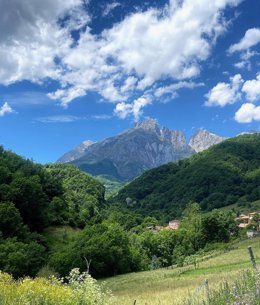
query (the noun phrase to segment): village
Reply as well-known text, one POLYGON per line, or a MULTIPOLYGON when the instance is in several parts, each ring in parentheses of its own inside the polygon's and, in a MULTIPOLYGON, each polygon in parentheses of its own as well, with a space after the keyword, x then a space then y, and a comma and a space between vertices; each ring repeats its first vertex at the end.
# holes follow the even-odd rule
MULTIPOLYGON (((260 212, 258 212, 254 211, 247 214, 241 214, 235 219, 240 229, 244 229, 246 230, 246 234, 248 238, 252 238, 258 236, 260 236, 260 212)), ((176 230, 180 227, 181 221, 177 219, 170 220, 167 226, 162 226, 156 225, 148 226, 147 229, 154 233, 154 234, 161 230, 176 230)))

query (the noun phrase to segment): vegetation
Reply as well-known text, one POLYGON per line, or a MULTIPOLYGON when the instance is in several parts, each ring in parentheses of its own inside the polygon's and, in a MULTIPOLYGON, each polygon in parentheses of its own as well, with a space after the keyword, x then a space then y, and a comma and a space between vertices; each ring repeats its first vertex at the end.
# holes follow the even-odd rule
POLYGON ((20 277, 24 275, 34 276, 44 265, 48 263, 50 252, 50 246, 46 238, 42 234, 45 229, 52 225, 65 225, 69 224, 76 227, 84 227, 87 222, 93 222, 98 215, 100 210, 104 204, 104 187, 97 181, 76 169, 71 166, 58 165, 43 167, 21 157, 0 147, 0 270, 11 273, 15 277, 20 277))
POLYGON ((33 305, 106 305, 113 305, 114 303, 112 298, 109 292, 103 289, 103 287, 97 284, 97 282, 86 273, 80 274, 78 269, 73 269, 66 280, 58 279, 53 277, 49 279, 41 278, 37 278, 33 280, 29 278, 25 278, 16 282, 9 274, 0 272, 0 304, 11 305, 18 305, 22 304, 33 305))
POLYGON ((105 188, 105 197, 106 199, 113 195, 113 194, 117 193, 119 189, 123 187, 125 184, 125 183, 119 180, 118 180, 112 176, 106 175, 99 175, 94 177, 103 184, 105 188))
POLYGON ((112 198, 110 202, 119 202, 125 205, 130 209, 146 215, 151 215, 165 222, 171 218, 180 217, 185 206, 190 202, 198 202, 203 210, 211 210, 236 203, 241 206, 245 206, 254 201, 259 200, 260 196, 260 134, 254 134, 252 135, 245 135, 230 139, 212 147, 208 150, 176 163, 170 163, 148 171, 119 191, 118 195, 112 198))
POLYGON ((124 305, 133 304, 135 299, 137 305, 143 305, 147 304, 152 305, 203 305, 208 304, 207 292, 204 280, 208 278, 210 299, 210 305, 241 305, 246 304, 250 305, 259 304, 259 293, 257 297, 259 279, 258 274, 254 273, 250 260, 247 249, 249 245, 253 248, 257 263, 260 264, 260 247, 259 238, 252 240, 246 240, 230 244, 227 248, 212 251, 210 257, 202 253, 197 255, 197 264, 192 264, 182 267, 166 268, 150 271, 122 275, 105 279, 106 285, 112 292, 116 300, 115 305, 124 305), (253 299, 249 298, 250 294, 253 299))
MULTIPOLYGON (((66 218, 68 224, 75 227, 79 227, 83 228, 88 222, 92 222, 99 215, 100 211, 104 205, 105 201, 104 199, 105 189, 103 185, 95 179, 71 165, 59 164, 46 165, 46 168, 51 177, 61 183, 63 188, 63 196, 66 203, 66 208, 62 207, 56 214, 60 216, 65 213, 67 213, 66 218)), ((60 204, 56 201, 53 207, 54 213, 60 204)), ((58 219, 53 219, 53 223, 59 224, 62 222, 58 219)))
POLYGON ((0 270, 11 274, 15 277, 42 275, 57 275, 66 277, 73 268, 79 268, 81 272, 87 271, 96 278, 112 276, 125 273, 157 269, 174 265, 184 266, 190 262, 196 266, 200 255, 208 256, 215 247, 224 246, 240 235, 235 220, 236 214, 229 210, 214 210, 208 214, 200 212, 205 202, 211 198, 208 209, 218 206, 214 196, 223 189, 223 194, 229 190, 240 194, 239 200, 258 200, 259 182, 259 140, 258 136, 244 136, 223 143, 208 151, 176 164, 170 164, 149 172, 124 188, 119 194, 118 198, 128 190, 139 196, 127 198, 127 206, 120 203, 107 204, 104 198, 105 189, 101 183, 71 165, 58 164, 42 166, 35 164, 1 148, 0 157, 0 270), (176 214, 181 216, 182 221, 178 230, 155 229, 159 222, 154 216, 161 216, 164 220, 176 214), (191 193, 202 192, 199 203, 187 200, 193 198, 191 193), (168 196, 181 200, 175 205, 170 201, 166 204, 164 200, 170 200, 168 196), (161 202, 157 207, 153 203, 155 199, 161 202), (223 169, 222 181, 217 177, 223 169), (151 208, 156 210, 154 214, 149 212, 151 208), (193 181, 189 181, 189 170, 193 181), (147 198, 152 201, 146 205, 147 198), (207 185, 209 194, 205 191, 207 185), (136 181, 143 183, 139 186, 136 181), (194 183, 196 189, 192 189, 194 183))

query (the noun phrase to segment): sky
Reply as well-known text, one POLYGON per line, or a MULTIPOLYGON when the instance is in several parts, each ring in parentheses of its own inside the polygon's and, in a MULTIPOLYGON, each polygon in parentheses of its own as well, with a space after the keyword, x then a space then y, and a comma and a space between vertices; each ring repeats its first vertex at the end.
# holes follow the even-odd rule
POLYGON ((151 117, 156 119, 159 125, 185 132, 187 139, 200 127, 222 136, 231 137, 243 132, 260 130, 260 0, 254 0, 114 0, 0 0, 0 145, 25 157, 41 163, 54 162, 63 154, 85 140, 99 141, 105 138, 116 135, 134 126, 135 122, 151 117))

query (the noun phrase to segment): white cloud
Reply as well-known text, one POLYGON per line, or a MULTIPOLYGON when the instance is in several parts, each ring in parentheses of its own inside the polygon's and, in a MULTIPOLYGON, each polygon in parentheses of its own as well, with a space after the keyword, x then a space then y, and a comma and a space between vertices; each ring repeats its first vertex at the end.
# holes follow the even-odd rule
POLYGON ((104 9, 102 14, 103 16, 104 17, 108 15, 116 8, 121 6, 122 5, 118 2, 111 2, 113 3, 108 3, 104 9))
POLYGON ((260 106, 255 106, 254 104, 250 103, 246 103, 241 106, 241 108, 236 112, 235 116, 235 120, 240 123, 250 123, 255 120, 256 121, 260 121, 260 106))
POLYGON ((53 101, 48 98, 45 93, 41 92, 33 91, 25 91, 23 92, 14 92, 10 94, 4 94, 2 95, 3 99, 8 100, 8 103, 12 106, 20 106, 18 107, 29 105, 44 105, 53 104, 53 101))
POLYGON ((211 89, 206 96, 207 100, 205 103, 206 106, 218 106, 223 107, 229 104, 233 104, 241 99, 241 92, 240 94, 241 87, 244 81, 243 80, 240 74, 236 74, 235 76, 230 78, 230 83, 227 83, 221 82, 211 89))
POLYGON ((124 93, 134 89, 136 84, 138 81, 139 80, 135 77, 131 76, 129 76, 125 81, 123 86, 121 88, 121 92, 124 93))
POLYGON ((83 118, 71 115, 57 115, 55 116, 50 116, 37 118, 36 121, 38 121, 42 123, 69 123, 74 122, 80 120, 85 118, 83 118))
POLYGON ((144 96, 137 99, 132 103, 128 103, 122 102, 117 104, 114 112, 119 118, 124 119, 130 115, 133 115, 137 122, 142 114, 142 109, 146 106, 151 104, 152 102, 151 98, 146 96, 144 96))
POLYGON ((1 68, 0 73, 0 83, 7 85, 22 80, 29 80, 33 82, 42 82, 45 78, 60 79, 61 68, 56 63, 56 59, 64 57, 64 51, 69 50, 73 41, 69 32, 73 27, 78 29, 90 20, 81 8, 82 0, 70 0, 66 1, 60 0, 44 0, 46 1, 36 0, 32 1, 28 0, 21 1, 17 0, 8 1, 4 0, 0 0, 0 64, 1 68), (66 29, 58 25, 57 20, 66 16, 66 29))
MULTIPOLYGON (((50 92, 49 97, 60 101, 64 107, 77 97, 83 96, 90 91, 97 92, 108 101, 120 104, 115 111, 121 113, 132 113, 136 119, 144 106, 141 102, 142 97, 133 103, 128 104, 133 90, 140 95, 157 81, 168 77, 173 82, 186 81, 200 74, 201 62, 207 60, 218 36, 226 30, 227 24, 222 13, 227 6, 237 6, 241 0, 217 0, 209 4, 208 0, 187 0, 179 1, 171 0, 168 6, 161 9, 151 9, 129 15, 125 19, 99 35, 93 35, 89 26, 85 27, 89 22, 89 16, 83 9, 83 0, 77 0, 33 0, 14 0, 10 1, 0 0, 0 83, 7 85, 23 80, 27 80, 40 83, 49 78, 58 81, 60 85, 56 92, 50 92), (72 29, 81 30, 78 41, 74 41, 71 34, 72 29), (63 20, 63 27, 59 21, 63 20)), ((112 9, 119 5, 114 1, 109 8, 112 9)))
POLYGON ((247 50, 247 51, 243 53, 240 55, 241 61, 238 62, 234 64, 235 67, 239 69, 243 69, 246 68, 247 70, 251 70, 251 63, 250 59, 255 56, 260 55, 260 53, 253 51, 247 50))
POLYGON ((244 83, 242 90, 246 95, 247 99, 252 102, 259 100, 260 100, 260 73, 259 73, 256 78, 255 80, 249 80, 244 83))
POLYGON ((14 111, 6 101, 1 108, 0 106, 0 117, 2 117, 7 114, 9 113, 13 113, 14 111))
POLYGON ((91 118, 98 120, 108 120, 112 118, 112 116, 110 115, 104 114, 100 114, 98 115, 92 115, 91 118))
POLYGON ((184 88, 189 89, 193 89, 199 87, 201 87, 205 85, 204 83, 197 83, 190 81, 189 82, 185 81, 181 81, 181 82, 176 83, 168 86, 160 87, 155 90, 154 94, 156 97, 160 97, 166 94, 171 94, 173 98, 177 96, 177 91, 184 88))
POLYGON ((233 53, 239 51, 245 51, 256 45, 260 43, 260 29, 258 28, 252 28, 248 30, 247 30, 243 38, 238 43, 231 45, 228 51, 230 52, 228 53, 233 53))

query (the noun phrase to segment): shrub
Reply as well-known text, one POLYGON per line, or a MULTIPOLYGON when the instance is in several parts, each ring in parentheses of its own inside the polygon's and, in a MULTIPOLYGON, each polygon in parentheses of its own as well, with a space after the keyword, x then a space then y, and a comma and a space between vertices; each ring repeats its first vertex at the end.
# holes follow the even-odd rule
POLYGON ((110 292, 106 291, 103 286, 98 285, 96 281, 91 276, 86 273, 80 273, 78 269, 73 269, 70 274, 65 280, 52 277, 48 279, 44 278, 34 278, 36 279, 26 278, 16 281, 8 274, 0 272, 0 304, 11 305, 21 305, 19 304, 28 305, 111 305, 114 303, 110 292))

